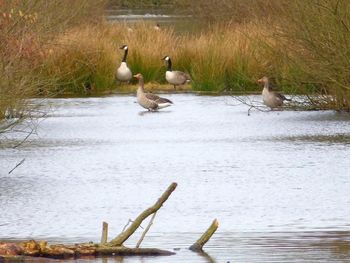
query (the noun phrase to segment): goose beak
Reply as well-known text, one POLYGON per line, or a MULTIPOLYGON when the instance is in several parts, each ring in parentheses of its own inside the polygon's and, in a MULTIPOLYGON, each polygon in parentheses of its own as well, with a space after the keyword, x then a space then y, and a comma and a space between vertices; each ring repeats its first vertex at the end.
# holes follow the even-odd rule
POLYGON ((257 83, 261 83, 259 84, 264 83, 263 79, 259 79, 258 78, 257 83))

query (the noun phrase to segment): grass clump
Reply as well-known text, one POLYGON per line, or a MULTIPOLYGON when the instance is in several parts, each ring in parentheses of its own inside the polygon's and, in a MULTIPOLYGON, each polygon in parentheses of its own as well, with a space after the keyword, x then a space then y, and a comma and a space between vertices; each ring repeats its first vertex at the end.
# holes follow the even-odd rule
POLYGON ((82 21, 86 23, 94 23, 102 14, 104 1, 100 0, 96 1, 83 0, 71 1, 64 1, 56 0, 48 1, 44 0, 28 1, 15 1, 5 0, 0 2, 0 122, 0 133, 11 127, 1 121, 3 118, 12 118, 23 119, 32 117, 33 105, 28 102, 28 98, 38 95, 43 87, 50 86, 54 80, 50 78, 43 78, 40 73, 47 62, 47 58, 50 54, 50 46, 55 45, 52 41, 58 34, 62 34, 68 29, 77 25, 82 21))

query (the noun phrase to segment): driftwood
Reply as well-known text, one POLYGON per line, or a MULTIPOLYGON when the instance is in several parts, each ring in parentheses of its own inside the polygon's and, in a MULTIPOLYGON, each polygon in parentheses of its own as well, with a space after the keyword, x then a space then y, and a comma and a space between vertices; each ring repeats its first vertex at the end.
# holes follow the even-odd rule
POLYGON ((101 245, 102 245, 107 243, 108 239, 108 224, 107 222, 103 222, 102 230, 101 243, 100 241, 101 245))
POLYGON ((177 185, 177 183, 172 183, 168 188, 162 195, 155 204, 142 212, 132 223, 129 227, 115 238, 109 242, 110 247, 111 246, 121 246, 137 229, 146 218, 152 214, 158 211, 166 200, 168 199, 172 192, 176 189, 177 185))
POLYGON ((202 252, 203 250, 203 246, 208 242, 211 237, 215 232, 217 229, 219 225, 219 223, 217 219, 215 219, 210 226, 203 234, 194 244, 189 247, 190 250, 198 252, 202 252))
MULTIPOLYGON (((110 255, 113 256, 127 255, 162 256, 175 254, 174 252, 152 248, 128 248, 123 246, 123 244, 137 229, 148 216, 156 213, 162 206, 177 187, 177 183, 172 183, 155 204, 141 213, 132 223, 128 228, 108 243, 108 223, 104 222, 102 230, 101 243, 97 244, 91 243, 86 243, 71 245, 61 245, 63 244, 50 245, 45 241, 38 241, 32 240, 19 243, 7 242, 0 242, 0 263, 3 259, 14 260, 21 260, 23 256, 54 258, 78 258, 82 256, 96 256, 94 257, 110 255)), ((139 246, 150 227, 155 216, 153 216, 148 227, 143 234, 142 237, 138 243, 139 246)))
MULTIPOLYGON (((134 221, 130 220, 131 225, 125 229, 117 236, 108 243, 108 223, 103 221, 102 228, 101 242, 99 244, 89 243, 84 243, 72 245, 64 245, 60 244, 50 245, 45 241, 38 241, 32 240, 18 243, 8 242, 0 242, 0 262, 4 259, 14 261, 22 261, 24 256, 41 257, 60 259, 71 258, 78 258, 84 256, 93 257, 104 256, 130 256, 134 255, 143 256, 164 256, 176 254, 174 252, 152 248, 138 248, 152 225, 157 212, 167 200, 172 193, 177 188, 177 183, 172 183, 157 201, 154 205, 143 211, 134 221), (140 239, 137 243, 136 248, 129 248, 122 245, 138 228, 144 220, 152 214, 153 215, 149 222, 140 239)), ((215 219, 211 225, 207 230, 189 249, 198 252, 203 252, 203 247, 218 228, 218 221, 215 219)))
POLYGON ((152 217, 148 225, 142 234, 139 240, 136 245, 136 248, 139 248, 145 236, 149 230, 152 225, 157 212, 155 212, 152 217))

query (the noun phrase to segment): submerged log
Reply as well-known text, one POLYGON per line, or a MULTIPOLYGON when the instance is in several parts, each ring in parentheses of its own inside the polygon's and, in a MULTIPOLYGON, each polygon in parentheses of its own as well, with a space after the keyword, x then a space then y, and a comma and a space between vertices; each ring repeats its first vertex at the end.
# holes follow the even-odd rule
POLYGON ((211 237, 215 232, 217 229, 219 225, 219 223, 217 219, 214 219, 211 225, 195 243, 188 248, 193 251, 199 252, 203 251, 203 246, 208 242, 211 237))
POLYGON ((165 250, 162 250, 154 248, 137 248, 117 247, 103 246, 99 246, 96 250, 97 254, 102 256, 103 255, 119 255, 128 256, 133 255, 154 256, 164 256, 173 255, 176 253, 165 250))

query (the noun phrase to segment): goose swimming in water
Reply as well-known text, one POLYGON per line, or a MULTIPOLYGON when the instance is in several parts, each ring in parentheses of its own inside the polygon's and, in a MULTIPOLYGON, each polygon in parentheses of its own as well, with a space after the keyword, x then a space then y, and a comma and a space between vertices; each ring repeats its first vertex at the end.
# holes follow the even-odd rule
POLYGON ((126 62, 128 53, 128 47, 127 45, 123 45, 123 46, 119 48, 124 50, 124 55, 121 64, 117 70, 116 75, 117 79, 121 81, 130 81, 132 77, 132 73, 128 66, 126 62))
POLYGON ((280 107, 283 105, 284 101, 290 101, 292 100, 287 98, 282 94, 277 92, 272 90, 272 89, 270 86, 268 77, 264 77, 258 80, 258 83, 260 83, 264 85, 264 87, 262 93, 263 101, 265 105, 271 108, 271 109, 280 107))
POLYGON ((137 101, 139 105, 146 109, 150 111, 156 111, 163 108, 171 106, 174 103, 168 99, 160 97, 154 94, 149 93, 145 93, 144 88, 144 80, 142 74, 139 73, 133 76, 139 81, 139 85, 137 91, 137 101))
POLYGON ((173 85, 175 90, 177 85, 183 85, 191 81, 191 79, 190 75, 184 72, 178 71, 173 71, 172 68, 172 62, 170 57, 168 55, 161 59, 167 62, 167 70, 165 76, 167 82, 173 85))

